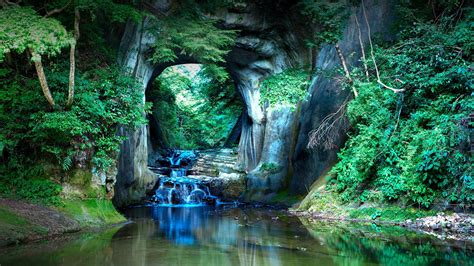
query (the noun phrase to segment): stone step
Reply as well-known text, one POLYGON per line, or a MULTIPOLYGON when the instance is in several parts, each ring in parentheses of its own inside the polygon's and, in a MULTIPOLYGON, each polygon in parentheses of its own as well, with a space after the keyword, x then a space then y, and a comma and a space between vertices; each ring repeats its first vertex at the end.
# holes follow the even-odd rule
POLYGON ((232 166, 236 164, 236 162, 224 162, 226 163, 220 162, 207 161, 203 161, 201 162, 197 162, 193 165, 195 166, 199 166, 203 167, 214 166, 218 167, 219 166, 232 166))
POLYGON ((237 159, 238 158, 222 157, 198 157, 197 161, 209 160, 216 161, 236 161, 237 159))
POLYGON ((200 159, 196 161, 195 164, 200 163, 204 164, 208 163, 223 164, 235 164, 236 162, 236 160, 210 160, 200 159))

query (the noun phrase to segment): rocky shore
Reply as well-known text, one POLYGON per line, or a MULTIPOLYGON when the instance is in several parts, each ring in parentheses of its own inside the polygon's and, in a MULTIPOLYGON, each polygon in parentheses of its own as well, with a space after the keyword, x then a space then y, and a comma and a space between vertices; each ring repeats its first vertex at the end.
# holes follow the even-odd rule
POLYGON ((441 238, 447 238, 474 241, 474 215, 470 214, 460 214, 456 213, 450 214, 446 214, 440 211, 436 216, 432 216, 421 218, 414 220, 407 220, 400 225, 404 227, 420 230, 432 234, 439 236, 441 238))
POLYGON ((46 239, 54 239, 72 233, 100 229, 111 225, 126 222, 125 218, 115 210, 110 201, 97 199, 65 201, 62 206, 54 207, 50 207, 21 200, 16 199, 0 198, 0 247, 18 244, 34 242, 46 239))
POLYGON ((342 215, 333 215, 329 213, 319 213, 303 211, 290 211, 291 214, 316 220, 341 221, 378 224, 385 225, 391 225, 398 226, 417 231, 433 235, 441 239, 449 239, 463 241, 470 241, 474 242, 474 214, 455 213, 451 214, 446 214, 441 212, 434 216, 429 216, 413 220, 409 219, 404 221, 392 221, 372 219, 357 219, 342 215))

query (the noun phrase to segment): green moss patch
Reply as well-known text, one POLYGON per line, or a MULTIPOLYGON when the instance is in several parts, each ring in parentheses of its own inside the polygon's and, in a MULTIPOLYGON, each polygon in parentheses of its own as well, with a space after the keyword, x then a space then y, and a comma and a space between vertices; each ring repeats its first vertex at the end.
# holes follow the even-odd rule
POLYGON ((64 206, 59 209, 69 215, 76 220, 83 226, 98 226, 123 222, 126 220, 114 207, 111 202, 107 200, 93 199, 87 199, 89 200, 71 201, 72 200, 65 201, 64 206))
POLYGON ((375 208, 377 207, 372 207, 353 209, 349 211, 349 218, 369 220, 368 219, 376 220, 398 222, 402 222, 411 219, 413 220, 419 218, 435 215, 437 213, 434 211, 429 211, 411 208, 405 208, 405 209, 395 206, 391 206, 387 207, 383 207, 375 208))
POLYGON ((324 187, 316 188, 306 197, 300 205, 299 210, 308 212, 321 214, 328 217, 337 218, 347 218, 361 220, 367 220, 391 222, 402 222, 409 219, 413 220, 419 218, 435 215, 436 211, 413 208, 405 208, 395 205, 387 205, 372 203, 367 203, 363 205, 344 203, 340 198, 338 194, 332 191, 325 190, 324 187))
POLYGON ((47 229, 37 225, 32 224, 26 219, 22 216, 18 215, 8 208, 0 205, 0 246, 12 244, 19 242, 27 238, 32 234, 47 234, 47 229))

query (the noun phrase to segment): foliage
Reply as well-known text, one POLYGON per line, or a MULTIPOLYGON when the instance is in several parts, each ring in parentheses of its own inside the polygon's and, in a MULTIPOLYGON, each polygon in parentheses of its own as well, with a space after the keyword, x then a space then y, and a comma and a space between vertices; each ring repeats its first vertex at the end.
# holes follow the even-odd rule
POLYGON ((231 46, 234 42, 236 32, 231 30, 221 30, 215 26, 215 21, 208 19, 197 19, 184 15, 185 16, 173 17, 159 22, 160 28, 156 43, 154 45, 155 50, 151 58, 152 62, 172 62, 179 57, 174 52, 179 51, 179 53, 196 59, 203 63, 221 63, 225 62, 224 57, 230 50, 231 46))
MULTIPOLYGON (((143 116, 144 107, 137 85, 133 79, 123 75, 116 67, 91 71, 77 78, 76 104, 69 110, 60 110, 52 112, 48 112, 41 95, 35 92, 36 80, 20 76, 12 76, 2 79, 2 90, 0 90, 0 116, 3 122, 1 126, 0 141, 4 151, 8 154, 11 167, 16 167, 14 161, 24 161, 27 157, 34 162, 38 158, 42 158, 51 162, 56 162, 63 166, 63 170, 68 170, 78 163, 87 164, 92 163, 96 168, 105 169, 113 164, 116 153, 123 138, 116 135, 116 126, 121 125, 133 128, 146 122, 143 116)), ((54 68, 49 74, 50 84, 57 92, 55 96, 59 102, 65 99, 67 79, 67 75, 62 68, 54 68)))
POLYGON ((68 46, 74 41, 71 35, 67 33, 66 29, 56 19, 44 18, 38 15, 33 9, 26 7, 9 7, 0 9, 0 62, 4 60, 5 54, 12 52, 22 53, 26 50, 30 49, 39 54, 55 55, 60 53, 61 48, 68 46))
POLYGON ((309 46, 318 46, 324 43, 335 43, 340 40, 341 36, 342 36, 343 24, 346 20, 348 16, 348 8, 351 1, 343 0, 332 1, 326 0, 321 1, 319 0, 303 0, 299 2, 299 6, 301 14, 309 18, 311 25, 318 25, 317 32, 312 39, 307 41, 309 46))
POLYGON ((273 163, 264 163, 260 166, 260 170, 263 172, 270 173, 277 173, 280 168, 281 167, 277 164, 273 163))
POLYGON ((472 75, 473 11, 466 8, 464 18, 456 24, 451 23, 454 18, 447 16, 436 22, 432 21, 421 22, 400 32, 400 38, 396 43, 376 48, 376 58, 378 62, 383 62, 381 71, 384 75, 384 80, 399 80, 406 91, 403 95, 398 95, 380 87, 376 82, 362 82, 363 76, 359 76, 357 70, 353 73, 356 78, 355 84, 360 95, 348 105, 348 114, 353 130, 345 148, 339 153, 340 160, 332 170, 333 176, 330 181, 331 187, 340 192, 343 200, 363 202, 369 199, 365 195, 379 193, 384 201, 398 201, 408 205, 413 203, 429 208, 438 198, 451 203, 469 204, 474 201, 474 185, 472 175, 472 167, 469 151, 469 121, 469 115, 474 109, 474 102, 471 96, 474 86, 472 75))
POLYGON ((265 79, 261 84, 261 98, 260 100, 262 104, 268 103, 270 106, 285 105, 293 106, 305 98, 307 94, 307 88, 309 84, 308 75, 305 71, 297 69, 289 69, 271 76, 265 79))
POLYGON ((23 198, 37 203, 41 203, 47 205, 57 205, 61 204, 60 194, 62 190, 61 186, 47 179, 44 172, 43 168, 39 167, 30 167, 18 170, 19 171, 11 171, 11 168, 0 167, 0 195, 23 198))
MULTIPOLYGON (((156 40, 153 46, 153 52, 150 60, 154 63, 160 63, 173 62, 181 56, 192 58, 200 63, 208 65, 210 69, 216 77, 223 77, 228 78, 225 69, 220 65, 225 63, 225 57, 230 51, 235 42, 237 31, 226 29, 221 29, 216 26, 217 21, 204 16, 200 6, 192 1, 185 1, 176 9, 176 11, 165 18, 155 20, 149 31, 156 35, 156 40)), ((206 9, 213 5, 216 7, 226 3, 209 3, 214 1, 205 1, 203 8, 206 9)))
POLYGON ((147 99, 153 102, 153 115, 159 123, 166 145, 170 147, 191 148, 206 148, 218 146, 223 144, 241 112, 241 107, 234 88, 231 83, 215 81, 215 75, 209 74, 207 66, 194 73, 190 73, 188 67, 177 66, 166 70, 162 73, 154 84, 152 91, 148 93, 147 99))

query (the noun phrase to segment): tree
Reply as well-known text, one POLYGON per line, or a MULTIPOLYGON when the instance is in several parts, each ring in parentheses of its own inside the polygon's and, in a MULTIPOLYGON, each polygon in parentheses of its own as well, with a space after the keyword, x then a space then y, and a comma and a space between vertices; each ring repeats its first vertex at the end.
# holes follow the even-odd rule
POLYGON ((42 56, 53 56, 59 54, 62 48, 75 45, 75 40, 58 21, 54 19, 41 17, 32 9, 28 7, 8 6, 0 10, 0 62, 4 60, 5 55, 12 52, 15 52, 20 54, 26 51, 29 53, 31 61, 34 63, 40 84, 44 95, 50 106, 54 107, 55 103, 50 91, 42 63, 42 56))

